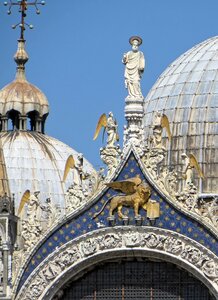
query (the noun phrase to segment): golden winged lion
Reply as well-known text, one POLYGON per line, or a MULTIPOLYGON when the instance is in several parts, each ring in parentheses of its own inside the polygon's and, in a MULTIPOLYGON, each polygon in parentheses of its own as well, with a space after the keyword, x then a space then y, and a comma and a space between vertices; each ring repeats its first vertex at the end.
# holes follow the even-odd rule
POLYGON ((139 209, 142 208, 146 210, 147 209, 147 205, 151 195, 151 190, 149 186, 147 185, 142 184, 142 182, 140 178, 136 177, 135 178, 131 178, 127 180, 108 183, 106 184, 107 186, 113 188, 111 189, 117 190, 125 194, 119 195, 114 196, 106 201, 101 210, 94 215, 93 218, 95 218, 103 211, 105 207, 108 203, 110 200, 110 203, 109 216, 112 217, 115 210, 117 209, 118 213, 118 216, 123 219, 127 217, 122 213, 122 208, 123 206, 132 207, 134 208, 135 217, 140 217, 139 213, 139 209))

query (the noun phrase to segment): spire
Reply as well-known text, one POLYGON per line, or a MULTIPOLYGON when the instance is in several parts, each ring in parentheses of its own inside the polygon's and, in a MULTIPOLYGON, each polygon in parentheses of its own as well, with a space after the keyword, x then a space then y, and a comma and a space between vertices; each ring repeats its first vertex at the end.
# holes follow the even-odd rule
POLYGON ((26 28, 33 29, 33 25, 26 23, 27 11, 29 6, 34 6, 37 14, 40 14, 40 10, 38 9, 38 5, 44 5, 46 1, 42 1, 38 2, 37 0, 31 2, 27 0, 19 0, 15 2, 11 1, 8 3, 9 2, 4 2, 4 6, 9 6, 8 13, 10 16, 13 5, 14 6, 18 6, 19 8, 19 13, 21 14, 21 18, 20 22, 15 25, 12 25, 12 28, 15 29, 18 27, 20 28, 20 37, 18 40, 18 48, 16 53, 14 57, 14 59, 17 65, 17 70, 16 79, 22 80, 26 80, 25 75, 25 65, 28 60, 28 55, 26 51, 25 50, 25 40, 24 36, 26 28))
POLYGON ((25 49, 25 40, 20 39, 19 41, 18 39, 18 47, 17 51, 14 56, 14 59, 17 65, 16 79, 19 80, 26 80, 25 73, 25 65, 29 58, 28 59, 28 55, 25 49))

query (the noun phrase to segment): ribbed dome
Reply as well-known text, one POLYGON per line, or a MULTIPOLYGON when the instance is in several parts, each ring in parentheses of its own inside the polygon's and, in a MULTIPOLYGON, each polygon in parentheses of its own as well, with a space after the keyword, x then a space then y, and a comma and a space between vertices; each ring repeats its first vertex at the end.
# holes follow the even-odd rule
POLYGON ((31 84, 26 80, 15 79, 14 81, 3 88, 0 92, 0 110, 2 115, 6 115, 9 111, 14 110, 18 111, 22 116, 28 115, 29 112, 36 111, 38 112, 40 117, 49 113, 49 105, 48 101, 46 97, 42 92, 42 91, 35 86, 31 84))
MULTIPOLYGON (((65 183, 63 183, 63 178, 65 165, 67 158, 72 154, 76 161, 78 153, 67 145, 53 138, 37 132, 11 131, 11 132, 0 133, 0 137, 2 142, 3 151, 5 162, 7 175, 11 194, 15 193, 15 207, 18 208, 23 194, 28 188, 31 192, 40 191, 40 199, 44 202, 49 196, 55 204, 59 204, 62 208, 65 206, 64 195, 67 189, 73 182, 73 174, 70 172, 65 183)), ((84 171, 90 173, 95 173, 95 171, 90 163, 84 159, 84 171)))
POLYGON ((49 104, 47 99, 45 95, 35 86, 27 81, 25 73, 25 65, 28 60, 29 59, 25 49, 25 40, 21 38, 18 42, 18 48, 15 54, 14 59, 17 65, 16 77, 15 80, 3 88, 0 92, 0 109, 1 127, 1 131, 8 131, 8 119, 12 120, 12 128, 16 129, 27 130, 27 118, 31 119, 30 120, 30 130, 41 132, 44 133, 44 127, 46 118, 49 112, 49 104))
POLYGON ((171 125, 173 137, 170 147, 169 158, 170 164, 178 170, 182 170, 181 155, 184 151, 188 154, 193 153, 198 160, 206 178, 206 179, 198 183, 200 192, 207 193, 218 193, 218 187, 217 182, 218 178, 218 156, 217 154, 218 148, 218 89, 218 37, 213 37, 197 45, 182 55, 169 66, 161 75, 148 94, 145 101, 145 114, 144 118, 145 134, 147 136, 152 133, 150 128, 155 110, 167 114, 171 125))

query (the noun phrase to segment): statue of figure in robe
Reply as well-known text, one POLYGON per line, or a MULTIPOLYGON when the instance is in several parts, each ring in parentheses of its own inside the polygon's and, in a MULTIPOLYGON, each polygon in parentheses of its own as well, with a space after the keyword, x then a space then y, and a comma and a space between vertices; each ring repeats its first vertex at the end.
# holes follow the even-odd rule
POLYGON ((140 81, 145 67, 145 61, 143 53, 139 51, 139 47, 142 43, 142 39, 138 36, 134 36, 129 39, 129 41, 132 46, 132 51, 130 51, 124 54, 122 61, 125 66, 125 75, 124 73, 125 81, 125 85, 128 90, 128 98, 140 99, 144 98, 141 91, 140 81))

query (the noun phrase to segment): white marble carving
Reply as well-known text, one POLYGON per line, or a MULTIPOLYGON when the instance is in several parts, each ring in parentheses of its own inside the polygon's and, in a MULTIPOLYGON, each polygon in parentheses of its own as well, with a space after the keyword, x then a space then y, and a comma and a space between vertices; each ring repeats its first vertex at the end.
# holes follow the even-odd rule
POLYGON ((128 90, 128 97, 132 99, 133 98, 139 99, 144 97, 143 96, 141 90, 140 82, 145 66, 145 61, 143 53, 139 51, 139 47, 142 43, 142 39, 138 37, 133 37, 129 39, 132 46, 132 51, 128 51, 127 53, 124 53, 122 61, 125 66, 125 75, 124 73, 125 81, 125 85, 128 90))
POLYGON ((125 228, 114 228, 100 229, 96 232, 90 233, 85 236, 73 241, 62 248, 56 250, 54 254, 45 260, 38 268, 35 273, 31 275, 23 286, 16 300, 36 300, 46 299, 44 294, 48 295, 49 289, 56 286, 55 283, 58 277, 60 282, 60 276, 70 269, 73 273, 73 268, 88 258, 93 259, 94 255, 102 254, 106 251, 125 251, 125 256, 132 253, 132 248, 146 251, 148 250, 161 257, 162 253, 165 257, 170 257, 171 262, 177 261, 188 269, 190 268, 195 270, 195 274, 199 273, 200 279, 204 275, 204 280, 216 290, 218 296, 218 258, 210 251, 205 247, 179 234, 156 228, 142 227, 135 227, 125 226, 125 228), (43 284, 39 283, 43 280, 43 284))

